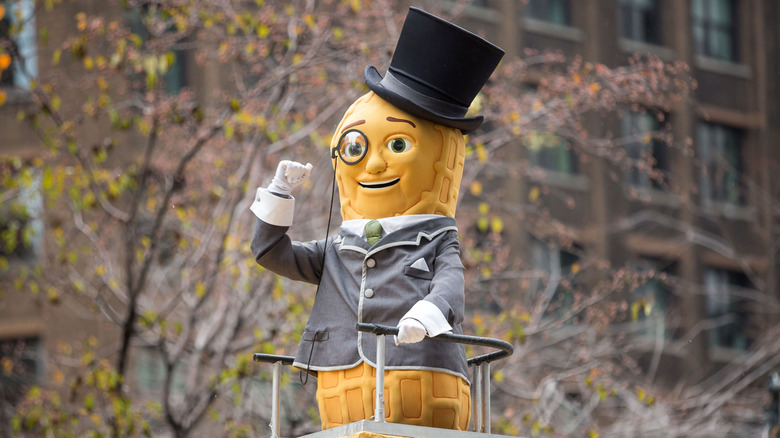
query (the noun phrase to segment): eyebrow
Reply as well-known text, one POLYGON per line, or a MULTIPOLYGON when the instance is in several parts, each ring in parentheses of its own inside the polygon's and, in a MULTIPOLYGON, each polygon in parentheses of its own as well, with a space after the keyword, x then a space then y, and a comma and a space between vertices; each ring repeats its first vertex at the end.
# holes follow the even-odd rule
POLYGON ((416 128, 416 127, 415 123, 409 120, 405 119, 397 118, 389 116, 385 119, 388 121, 393 122, 404 122, 409 124, 413 127, 416 128))
POLYGON ((342 128, 342 131, 344 131, 355 126, 357 126, 365 123, 365 120, 359 120, 357 121, 347 125, 342 128))

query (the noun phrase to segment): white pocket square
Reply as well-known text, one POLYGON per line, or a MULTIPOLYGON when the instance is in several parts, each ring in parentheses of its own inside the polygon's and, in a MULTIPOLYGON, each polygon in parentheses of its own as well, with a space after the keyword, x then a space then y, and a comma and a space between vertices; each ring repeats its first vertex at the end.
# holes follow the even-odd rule
POLYGON ((426 272, 430 272, 429 268, 428 268, 427 264, 423 258, 421 258, 417 260, 409 267, 418 269, 426 272))

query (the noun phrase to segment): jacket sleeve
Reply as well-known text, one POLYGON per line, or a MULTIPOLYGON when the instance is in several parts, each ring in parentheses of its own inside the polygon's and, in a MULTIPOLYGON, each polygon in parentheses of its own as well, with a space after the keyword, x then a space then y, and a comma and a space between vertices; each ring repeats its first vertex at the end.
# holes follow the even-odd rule
POLYGON ((286 235, 292 220, 292 212, 294 205, 294 199, 279 197, 262 188, 257 191, 256 199, 251 209, 257 217, 254 234, 251 244, 251 250, 258 264, 278 274, 294 280, 318 284, 322 273, 322 265, 325 245, 325 241, 294 242, 286 235))
POLYGON ((456 231, 448 231, 434 260, 434 274, 429 294, 424 299, 437 307, 450 325, 454 326, 462 323, 464 316, 465 297, 464 292, 465 285, 464 276, 464 268, 460 259, 459 244, 456 231))

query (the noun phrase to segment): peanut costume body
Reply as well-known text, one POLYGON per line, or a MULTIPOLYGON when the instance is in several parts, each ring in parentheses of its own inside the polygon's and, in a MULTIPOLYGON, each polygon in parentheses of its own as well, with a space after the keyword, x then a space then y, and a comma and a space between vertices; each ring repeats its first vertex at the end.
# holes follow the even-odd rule
POLYGON ((410 8, 390 66, 383 78, 373 65, 365 68, 364 79, 371 91, 357 100, 346 112, 333 137, 330 151, 344 220, 337 235, 325 241, 295 242, 288 235, 295 200, 289 194, 311 171, 312 166, 283 160, 270 186, 258 190, 251 210, 258 216, 251 248, 258 264, 291 279, 318 284, 318 291, 294 361, 295 367, 318 372, 317 397, 323 429, 373 417, 375 393, 376 338, 356 331, 357 321, 398 326, 400 333, 386 344, 385 409, 387 421, 433 427, 467 429, 471 403, 464 346, 425 339, 446 332, 461 334, 464 315, 464 283, 455 216, 465 157, 464 133, 477 128, 482 122, 482 116, 466 117, 468 107, 503 56, 503 51, 480 37, 419 9, 410 8))

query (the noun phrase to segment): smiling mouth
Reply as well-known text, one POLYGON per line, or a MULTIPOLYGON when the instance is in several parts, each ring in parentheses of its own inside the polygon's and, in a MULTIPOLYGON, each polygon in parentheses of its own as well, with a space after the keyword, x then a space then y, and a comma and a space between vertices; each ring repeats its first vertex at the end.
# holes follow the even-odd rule
POLYGON ((401 178, 396 178, 394 179, 385 181, 375 182, 370 183, 358 182, 361 187, 369 189, 379 189, 389 187, 399 182, 401 178))

